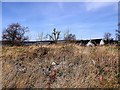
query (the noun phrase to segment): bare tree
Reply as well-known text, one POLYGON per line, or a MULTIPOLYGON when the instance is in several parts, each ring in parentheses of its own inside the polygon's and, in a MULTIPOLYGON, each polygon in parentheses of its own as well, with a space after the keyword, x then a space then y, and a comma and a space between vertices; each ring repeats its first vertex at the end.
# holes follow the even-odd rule
POLYGON ((76 38, 75 34, 71 34, 69 31, 69 28, 64 34, 64 40, 68 41, 72 40, 76 40, 76 38))
POLYGON ((51 38, 49 39, 55 42, 53 43, 57 43, 57 42, 60 37, 60 31, 57 31, 55 27, 53 30, 53 31, 52 35, 48 34, 47 35, 51 38))
POLYGON ((65 31, 64 34, 64 40, 67 36, 68 38, 69 33, 69 29, 65 31))
POLYGON ((3 30, 2 35, 2 40, 4 41, 8 41, 10 45, 22 45, 25 40, 28 40, 28 36, 25 36, 25 33, 29 31, 28 28, 29 27, 24 27, 22 26, 18 23, 14 23, 10 25, 5 29, 3 30))
POLYGON ((107 42, 108 44, 112 38, 111 37, 111 33, 108 32, 104 34, 104 38, 107 42))
POLYGON ((116 30, 116 38, 119 42, 120 40, 120 30, 116 30))
POLYGON ((43 42, 42 44, 43 39, 47 38, 45 37, 44 36, 43 31, 42 33, 38 33, 38 39, 37 37, 38 43, 36 43, 41 45, 41 48, 42 46, 43 42), (40 40, 40 44, 39 42, 40 40))
POLYGON ((116 30, 116 38, 119 42, 120 40, 120 23, 118 23, 118 30, 116 30))
POLYGON ((69 34, 64 38, 64 40, 73 41, 71 40, 76 40, 76 38, 75 34, 69 34))

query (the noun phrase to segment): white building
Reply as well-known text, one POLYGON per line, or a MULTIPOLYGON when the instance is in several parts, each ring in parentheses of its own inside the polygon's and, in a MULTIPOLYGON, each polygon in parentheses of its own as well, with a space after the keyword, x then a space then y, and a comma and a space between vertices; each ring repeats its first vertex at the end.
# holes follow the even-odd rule
POLYGON ((100 42, 100 45, 104 45, 105 44, 103 38, 100 42))
POLYGON ((88 46, 95 46, 91 41, 91 40, 85 45, 88 46))

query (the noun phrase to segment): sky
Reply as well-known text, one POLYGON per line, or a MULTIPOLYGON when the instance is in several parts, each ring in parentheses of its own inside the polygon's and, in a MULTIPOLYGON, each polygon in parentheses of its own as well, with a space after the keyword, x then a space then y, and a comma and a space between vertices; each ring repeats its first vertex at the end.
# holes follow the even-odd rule
POLYGON ((60 39, 63 39, 63 35, 68 29, 70 33, 75 34, 77 39, 86 39, 103 38, 105 32, 109 32, 111 33, 113 38, 115 37, 115 31, 118 27, 117 28, 118 20, 118 3, 116 2, 2 2, 2 30, 8 27, 11 23, 15 23, 17 22, 24 26, 30 27, 29 28, 29 32, 26 34, 30 36, 30 40, 35 40, 38 38, 38 34, 42 33, 42 31, 44 35, 49 34, 51 34, 53 29, 55 28, 59 31, 61 31, 61 34, 60 39))

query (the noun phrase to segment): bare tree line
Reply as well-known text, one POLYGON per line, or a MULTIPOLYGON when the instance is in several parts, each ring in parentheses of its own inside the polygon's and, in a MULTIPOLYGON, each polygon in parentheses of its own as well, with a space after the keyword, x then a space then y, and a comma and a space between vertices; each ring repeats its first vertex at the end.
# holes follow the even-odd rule
MULTIPOLYGON (((27 27, 25 27, 18 23, 13 23, 11 24, 6 28, 3 30, 2 35, 2 41, 8 41, 10 45, 23 45, 23 42, 30 39, 29 38, 29 37, 25 35, 29 30, 29 28, 27 27)), ((44 36, 43 32, 38 34, 38 36, 37 40, 42 41, 42 40, 48 38, 48 36, 50 40, 54 41, 55 45, 57 43, 60 38, 61 32, 62 31, 59 31, 55 28, 54 28, 51 34, 46 34, 48 35, 44 36)), ((69 29, 65 34, 64 32, 64 40, 67 41, 75 41, 76 39, 76 38, 75 34, 73 34, 69 33, 69 29)), ((105 32, 103 38, 108 42, 112 39, 114 39, 110 36, 113 35, 109 32, 105 32)), ((120 41, 120 29, 118 28, 119 29, 115 31, 116 33, 116 40, 120 41)), ((120 26, 120 24, 117 25, 120 26)))

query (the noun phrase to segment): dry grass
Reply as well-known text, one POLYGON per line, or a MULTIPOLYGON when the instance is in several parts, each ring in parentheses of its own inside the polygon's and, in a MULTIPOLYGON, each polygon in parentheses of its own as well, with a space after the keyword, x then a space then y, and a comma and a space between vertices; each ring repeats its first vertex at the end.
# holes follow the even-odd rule
POLYGON ((73 44, 63 45, 57 44, 59 45, 43 45, 43 47, 34 46, 14 47, 3 47, 2 50, 3 73, 2 77, 3 85, 3 87, 8 88, 9 87, 25 88, 29 87, 34 88, 92 88, 110 88, 117 87, 119 86, 118 81, 118 74, 119 76, 118 67, 118 48, 115 46, 107 46, 87 47, 83 47, 73 44), (56 64, 58 65, 52 66, 52 62, 58 63, 56 64), (49 71, 46 70, 50 69, 49 70, 49 71))

